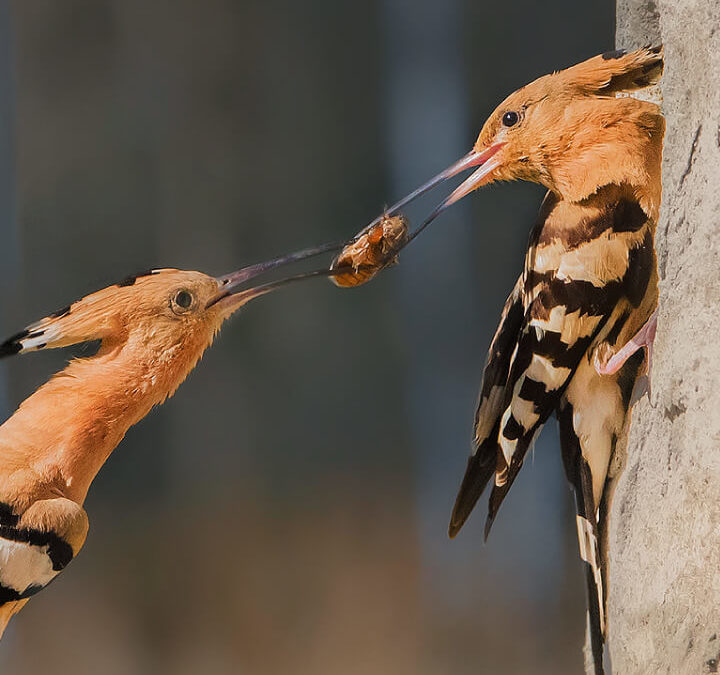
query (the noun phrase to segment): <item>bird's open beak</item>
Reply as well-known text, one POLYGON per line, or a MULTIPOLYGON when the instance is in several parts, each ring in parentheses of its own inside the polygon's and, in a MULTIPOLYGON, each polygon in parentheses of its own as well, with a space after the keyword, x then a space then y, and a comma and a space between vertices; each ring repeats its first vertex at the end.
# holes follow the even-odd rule
POLYGON ((502 143, 496 143, 481 151, 473 151, 465 157, 474 160, 468 165, 478 167, 465 181, 458 186, 442 204, 438 207, 437 213, 458 201, 463 197, 491 180, 493 172, 501 165, 501 159, 497 155, 498 151, 506 144, 502 143))
MULTIPOLYGON (((474 150, 412 192, 385 211, 384 215, 393 215, 406 205, 441 183, 470 168, 477 169, 444 200, 408 238, 404 246, 408 244, 444 210, 468 194, 491 180, 493 172, 501 165, 502 160, 497 154, 505 144, 499 141, 481 150, 474 150)), ((381 216, 368 226, 360 234, 379 222, 381 216)))
POLYGON ((231 313, 253 299, 286 285, 299 281, 319 276, 329 276, 335 273, 331 271, 327 265, 319 270, 297 274, 259 285, 246 287, 247 282, 271 270, 326 253, 341 249, 345 242, 322 245, 318 247, 306 249, 268 261, 251 265, 224 276, 216 278, 218 285, 218 294, 209 301, 206 307, 221 304, 224 312, 231 313))

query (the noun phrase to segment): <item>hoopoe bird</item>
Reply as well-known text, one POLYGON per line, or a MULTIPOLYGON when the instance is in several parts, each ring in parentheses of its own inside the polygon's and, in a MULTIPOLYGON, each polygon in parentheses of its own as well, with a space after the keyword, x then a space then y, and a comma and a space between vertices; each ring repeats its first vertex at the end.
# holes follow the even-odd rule
POLYGON ((134 276, 89 295, 31 325, 0 345, 0 357, 100 340, 100 347, 95 355, 74 360, 31 395, 0 428, 0 637, 12 616, 26 604, 29 598, 47 586, 76 556, 85 542, 89 524, 83 503, 94 477, 130 428, 174 393, 213 341, 223 322, 249 301, 289 283, 329 273, 327 268, 247 288, 246 283, 268 270, 338 248, 330 244, 254 265, 217 279, 195 271, 158 269, 134 276))
POLYGON ((631 52, 613 51, 543 77, 514 92, 499 105, 483 126, 473 151, 386 211, 391 214, 433 187, 469 168, 476 169, 407 240, 411 240, 443 210, 479 187, 500 180, 528 180, 543 185, 548 190, 531 233, 522 271, 506 302, 488 354, 475 420, 473 448, 451 517, 449 535, 455 537, 492 478, 485 538, 541 427, 553 413, 558 417, 564 466, 576 499, 580 554, 586 564, 590 644, 589 669, 603 673, 603 648, 606 631, 606 565, 602 548, 611 489, 608 473, 616 444, 628 420, 633 389, 643 370, 644 357, 640 347, 647 347, 648 370, 657 302, 657 275, 654 239, 661 197, 661 163, 664 120, 657 105, 622 95, 655 83, 663 70, 662 47, 631 52))

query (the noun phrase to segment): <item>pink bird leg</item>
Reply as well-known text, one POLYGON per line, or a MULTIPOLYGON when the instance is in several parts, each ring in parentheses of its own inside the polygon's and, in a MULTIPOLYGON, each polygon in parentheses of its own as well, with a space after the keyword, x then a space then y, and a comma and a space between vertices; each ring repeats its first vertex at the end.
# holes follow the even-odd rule
POLYGON ((649 379, 651 370, 653 345, 657 327, 657 309, 638 332, 622 347, 610 357, 608 351, 599 349, 595 352, 594 362, 595 370, 601 375, 608 375, 616 373, 633 354, 640 348, 645 348, 647 355, 647 374, 649 379))

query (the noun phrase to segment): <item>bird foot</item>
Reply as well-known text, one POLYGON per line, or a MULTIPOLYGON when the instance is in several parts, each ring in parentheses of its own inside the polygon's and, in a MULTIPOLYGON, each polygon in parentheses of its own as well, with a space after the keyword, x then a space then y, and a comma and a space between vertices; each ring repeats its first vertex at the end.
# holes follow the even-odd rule
POLYGON ((646 351, 647 363, 648 392, 652 360, 653 345, 656 333, 657 323, 657 309, 638 332, 627 343, 614 353, 609 344, 605 343, 599 345, 594 356, 594 366, 597 373, 601 375, 608 375, 616 373, 635 352, 643 347, 646 351))

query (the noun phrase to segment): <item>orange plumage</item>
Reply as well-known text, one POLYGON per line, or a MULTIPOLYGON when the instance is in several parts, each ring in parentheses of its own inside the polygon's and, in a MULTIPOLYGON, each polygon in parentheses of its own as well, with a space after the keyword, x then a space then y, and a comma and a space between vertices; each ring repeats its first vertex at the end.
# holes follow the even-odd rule
POLYGON ((324 270, 244 289, 247 281, 269 269, 336 248, 321 247, 252 266, 218 279, 201 273, 170 269, 153 270, 98 291, 45 318, 0 345, 0 356, 100 340, 99 350, 91 357, 76 359, 23 402, 13 416, 0 427, 0 637, 12 615, 65 568, 83 546, 88 529, 88 518, 82 507, 92 480, 130 427, 173 394, 200 359, 227 318, 252 299, 292 281, 329 273, 324 270))

